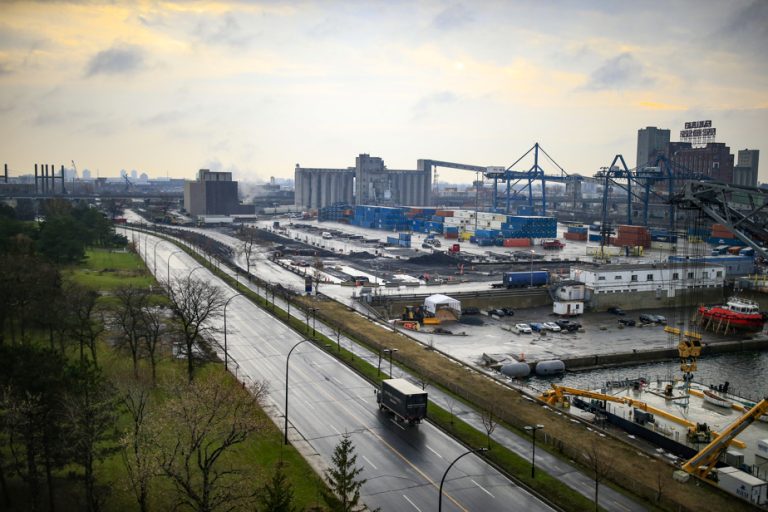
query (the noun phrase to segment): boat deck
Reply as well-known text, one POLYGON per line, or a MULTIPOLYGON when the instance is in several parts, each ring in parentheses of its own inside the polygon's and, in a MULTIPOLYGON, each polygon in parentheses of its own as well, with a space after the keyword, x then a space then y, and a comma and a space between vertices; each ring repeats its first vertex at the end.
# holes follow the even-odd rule
MULTIPOLYGON (((627 387, 596 391, 615 396, 623 396, 644 402, 649 405, 694 423, 706 423, 714 432, 721 432, 743 415, 744 411, 716 406, 693 394, 688 394, 687 407, 685 392, 682 382, 675 382, 671 400, 663 394, 669 381, 652 381, 638 391, 627 387)), ((761 421, 755 421, 735 438, 747 444, 745 448, 733 447, 729 448, 744 454, 744 463, 748 466, 758 466, 759 478, 768 479, 768 463, 755 457, 759 440, 768 440, 768 423, 761 421)), ((655 414, 653 423, 646 424, 647 428, 696 450, 702 449, 706 444, 692 444, 687 441, 687 427, 655 414)), ((633 412, 632 406, 607 401, 607 411, 631 421, 633 412)), ((728 395, 730 401, 749 407, 750 401, 728 395)), ((691 389, 701 392, 709 388, 692 382, 691 389)))

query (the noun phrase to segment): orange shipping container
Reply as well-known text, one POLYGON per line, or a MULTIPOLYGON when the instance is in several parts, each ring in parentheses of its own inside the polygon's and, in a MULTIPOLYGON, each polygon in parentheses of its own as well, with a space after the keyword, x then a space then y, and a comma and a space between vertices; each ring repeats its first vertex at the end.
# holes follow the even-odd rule
POLYGON ((574 241, 586 241, 587 239, 587 233, 579 233, 565 232, 564 235, 564 239, 574 241))
POLYGON ((455 213, 451 210, 437 210, 435 215, 443 217, 453 217, 455 213))
POLYGON ((508 238, 503 240, 503 247, 529 247, 531 244, 530 239, 526 238, 508 238))

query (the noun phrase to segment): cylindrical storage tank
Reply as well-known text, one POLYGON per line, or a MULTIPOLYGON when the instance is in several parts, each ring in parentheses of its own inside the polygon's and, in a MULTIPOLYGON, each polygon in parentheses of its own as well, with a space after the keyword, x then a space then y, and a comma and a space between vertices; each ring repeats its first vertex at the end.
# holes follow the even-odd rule
POLYGON ((519 362, 514 362, 516 363, 507 364, 501 367, 500 372, 504 375, 511 378, 520 378, 529 376, 530 372, 530 367, 527 363, 519 362))
POLYGON ((565 363, 561 360, 548 360, 538 362, 535 369, 536 374, 540 376, 554 375, 562 373, 565 371, 565 363))

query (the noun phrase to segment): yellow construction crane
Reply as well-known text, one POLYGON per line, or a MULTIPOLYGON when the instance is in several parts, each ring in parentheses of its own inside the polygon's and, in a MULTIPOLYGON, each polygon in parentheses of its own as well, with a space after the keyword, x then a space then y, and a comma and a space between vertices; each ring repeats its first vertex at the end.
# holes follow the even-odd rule
MULTIPOLYGON (((622 396, 616 396, 585 390, 552 384, 553 389, 547 391, 542 394, 541 398, 549 404, 554 405, 563 401, 566 395, 571 395, 606 401, 628 405, 664 418, 668 420, 687 427, 690 433, 696 433, 699 426, 695 423, 650 405, 645 402, 622 396)), ((740 448, 745 448, 746 444, 739 440, 731 438, 727 443, 740 448)), ((712 435, 716 437, 720 435, 716 432, 712 431, 712 435)))
POLYGON ((768 411, 768 399, 763 399, 727 428, 692 458, 683 466, 683 470, 691 474, 704 478, 708 476, 722 453, 733 440, 740 433, 750 425, 758 418, 768 411))

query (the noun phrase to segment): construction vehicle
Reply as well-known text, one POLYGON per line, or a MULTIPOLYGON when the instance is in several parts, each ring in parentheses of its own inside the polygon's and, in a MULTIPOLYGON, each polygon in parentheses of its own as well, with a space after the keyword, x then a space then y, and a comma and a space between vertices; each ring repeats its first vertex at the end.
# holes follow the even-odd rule
POLYGON ((704 479, 708 478, 721 455, 734 440, 736 436, 748 427, 757 419, 764 414, 768 413, 768 397, 759 402, 742 416, 728 427, 721 433, 716 435, 714 439, 685 464, 682 469, 687 472, 704 479))

